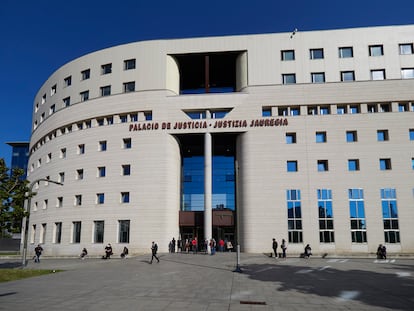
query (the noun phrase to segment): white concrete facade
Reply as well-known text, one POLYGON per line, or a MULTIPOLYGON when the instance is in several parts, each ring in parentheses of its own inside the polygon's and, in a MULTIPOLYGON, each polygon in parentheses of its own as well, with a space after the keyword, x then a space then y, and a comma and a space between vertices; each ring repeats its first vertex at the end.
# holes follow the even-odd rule
POLYGON ((131 253, 149 252, 151 241, 157 241, 161 251, 166 251, 170 238, 179 236, 179 217, 181 194, 181 161, 180 148, 174 134, 237 133, 237 204, 239 242, 243 252, 270 252, 272 238, 288 240, 289 232, 286 190, 301 190, 301 242, 289 242, 288 253, 299 253, 307 243, 311 243, 314 253, 358 254, 375 252, 379 243, 385 244, 390 253, 414 253, 414 80, 413 25, 305 32, 255 35, 136 42, 101 50, 81 57, 62 66, 49 77, 35 96, 28 176, 29 181, 45 178, 63 182, 64 186, 40 183, 32 200, 29 233, 30 248, 43 242, 46 255, 78 255, 84 246, 93 254, 102 254, 105 243, 111 243, 118 254, 126 244, 131 253), (230 93, 180 94, 180 71, 176 55, 236 52, 238 56, 235 62, 236 91, 230 93), (381 189, 395 189, 398 214, 399 243, 387 243, 384 239, 384 222, 381 204, 381 189), (352 242, 348 189, 363 189, 367 242, 352 242), (321 243, 320 236, 317 189, 329 189, 332 193, 334 242, 321 243), (224 119, 191 120, 185 111, 211 111, 225 109, 229 112, 224 119), (119 243, 119 220, 130 220, 129 243, 119 243), (94 243, 95 221, 104 221, 104 243, 94 243), (80 242, 73 241, 74 222, 81 222, 80 242), (340 58, 341 48, 352 48, 352 57, 340 58), (358 170, 349 172, 348 160, 357 160, 358 170), (294 60, 284 60, 282 56, 285 51, 294 51, 294 60), (297 172, 287 171, 288 160, 297 163, 297 172), (347 142, 347 132, 355 132, 356 142, 347 142), (135 82, 134 91, 124 92, 127 82, 135 82), (122 174, 123 165, 130 165, 131 173, 127 177, 122 174), (102 65, 111 64, 111 73, 102 74, 102 65), (173 128, 178 122, 190 122, 185 129, 173 128), (57 242, 56 227, 61 222, 61 240, 57 242), (135 60, 134 68, 125 70, 127 60, 135 60), (229 121, 225 127, 214 127, 215 121, 229 121), (129 203, 121 203, 122 193, 129 193, 129 203), (88 100, 81 101, 81 92, 89 91, 88 100), (104 204, 97 204, 98 194, 104 194, 104 204), (322 58, 311 59, 310 54, 322 52, 322 58), (89 79, 81 79, 84 70, 90 70, 89 79), (283 79, 293 77, 296 83, 285 84, 283 79), (313 83, 312 78, 324 78, 324 83, 313 83), (384 74, 383 80, 374 80, 371 76, 384 74), (316 136, 326 138, 326 142, 316 143, 316 136), (99 177, 100 167, 105 167, 105 177, 99 177), (106 151, 100 151, 100 142, 106 142, 106 151), (287 144, 287 137, 295 139, 295 143, 287 144), (381 159, 388 169, 380 170, 381 159), (384 141, 378 141, 377 135, 384 135, 384 141), (326 171, 318 171, 318 160, 320 165, 326 171), (75 203, 81 196, 81 205, 75 203), (342 81, 345 75, 350 81, 342 81), (124 147, 130 141, 131 148, 124 147))

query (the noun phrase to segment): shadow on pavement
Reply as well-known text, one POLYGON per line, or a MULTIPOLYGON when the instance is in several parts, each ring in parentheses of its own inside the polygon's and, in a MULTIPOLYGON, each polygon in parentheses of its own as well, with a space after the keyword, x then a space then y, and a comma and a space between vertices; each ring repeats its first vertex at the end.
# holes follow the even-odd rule
POLYGON ((16 261, 14 262, 4 262, 0 263, 0 269, 8 269, 20 267, 22 266, 21 262, 16 262, 16 261))

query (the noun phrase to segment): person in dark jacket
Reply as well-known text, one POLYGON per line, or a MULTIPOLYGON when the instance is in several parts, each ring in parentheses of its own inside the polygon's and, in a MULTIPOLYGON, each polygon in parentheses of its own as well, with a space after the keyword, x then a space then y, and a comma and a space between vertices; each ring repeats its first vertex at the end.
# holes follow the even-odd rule
POLYGON ((151 248, 152 254, 151 260, 150 263, 152 264, 154 258, 157 259, 158 264, 160 261, 158 257, 157 256, 158 246, 153 240, 151 248))

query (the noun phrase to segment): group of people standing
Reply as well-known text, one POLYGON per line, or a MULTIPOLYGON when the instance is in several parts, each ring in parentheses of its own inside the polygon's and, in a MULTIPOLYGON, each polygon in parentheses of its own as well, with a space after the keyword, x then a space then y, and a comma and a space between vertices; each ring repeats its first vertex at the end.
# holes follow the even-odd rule
POLYGON ((199 252, 207 253, 210 248, 211 253, 209 254, 214 255, 218 251, 223 252, 227 251, 229 252, 233 251, 233 245, 231 241, 227 240, 220 239, 218 242, 213 238, 209 240, 205 240, 199 243, 197 237, 186 239, 181 240, 177 240, 173 237, 168 246, 169 253, 182 252, 188 253, 193 252, 191 253, 195 254, 199 252))
POLYGON ((279 258, 278 257, 282 258, 286 258, 286 254, 287 246, 285 239, 282 239, 282 242, 280 246, 282 251, 283 252, 278 255, 277 248, 278 250, 278 243, 274 237, 272 240, 272 247, 274 254, 275 258, 279 258))

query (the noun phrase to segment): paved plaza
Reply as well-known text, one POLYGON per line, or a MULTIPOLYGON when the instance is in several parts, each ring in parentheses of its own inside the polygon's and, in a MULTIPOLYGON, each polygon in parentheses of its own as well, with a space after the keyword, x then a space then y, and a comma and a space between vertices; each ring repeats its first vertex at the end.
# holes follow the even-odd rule
MULTIPOLYGON (((160 254, 160 263, 149 264, 150 255, 142 255, 125 259, 116 258, 105 260, 95 258, 79 259, 53 259, 43 258, 38 265, 30 261, 26 269, 40 269, 63 270, 52 274, 10 282, 0 283, 0 310, 146 310, 172 310, 216 311, 227 310, 293 310, 297 311, 312 310, 414 310, 414 258, 392 258, 382 261, 371 258, 313 258, 309 259, 291 258, 284 260, 271 258, 262 254, 242 254, 240 263, 241 273, 235 272, 236 264, 236 253, 219 253, 214 256, 199 254, 160 254)), ((21 261, 11 258, 2 258, 0 262, 0 270, 5 267, 18 266, 21 261)))

